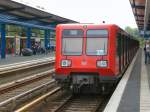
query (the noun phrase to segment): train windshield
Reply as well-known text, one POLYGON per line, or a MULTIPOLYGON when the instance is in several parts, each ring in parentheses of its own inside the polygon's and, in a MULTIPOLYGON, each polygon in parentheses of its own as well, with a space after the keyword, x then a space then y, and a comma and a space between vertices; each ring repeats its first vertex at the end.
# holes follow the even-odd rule
POLYGON ((81 55, 82 53, 83 39, 83 34, 84 34, 82 30, 63 30, 62 35, 63 35, 62 40, 62 54, 65 55, 81 55))
POLYGON ((107 55, 107 49, 108 35, 108 31, 106 30, 101 30, 97 29, 95 30, 91 29, 93 30, 89 30, 87 31, 87 35, 86 50, 86 54, 89 55, 107 55))

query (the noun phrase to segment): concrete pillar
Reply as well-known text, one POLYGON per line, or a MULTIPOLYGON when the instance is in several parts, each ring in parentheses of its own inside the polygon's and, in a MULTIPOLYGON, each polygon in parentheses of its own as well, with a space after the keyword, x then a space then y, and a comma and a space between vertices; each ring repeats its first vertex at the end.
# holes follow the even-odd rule
POLYGON ((5 24, 0 24, 2 26, 0 27, 1 33, 1 57, 3 60, 6 56, 6 30, 5 26, 6 28, 5 24))
POLYGON ((26 31, 26 38, 27 36, 26 42, 26 46, 27 48, 31 48, 31 34, 32 32, 30 27, 28 27, 26 31))

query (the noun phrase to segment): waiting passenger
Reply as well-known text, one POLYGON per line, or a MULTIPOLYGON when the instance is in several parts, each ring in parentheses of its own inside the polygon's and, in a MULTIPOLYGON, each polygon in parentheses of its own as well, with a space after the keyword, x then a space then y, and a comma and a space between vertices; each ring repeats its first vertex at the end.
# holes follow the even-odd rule
POLYGON ((150 41, 147 41, 146 40, 144 49, 145 53, 145 64, 150 63, 150 41))
POLYGON ((36 46, 34 44, 32 47, 33 54, 36 55, 36 46))

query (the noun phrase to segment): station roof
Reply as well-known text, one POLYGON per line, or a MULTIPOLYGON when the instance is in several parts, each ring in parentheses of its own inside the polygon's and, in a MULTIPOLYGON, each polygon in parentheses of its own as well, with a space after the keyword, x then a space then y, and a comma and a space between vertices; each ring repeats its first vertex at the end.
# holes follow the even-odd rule
POLYGON ((51 26, 54 26, 60 23, 77 23, 77 22, 72 20, 55 15, 38 9, 33 8, 29 6, 27 6, 23 4, 10 0, 0 0, 0 21, 2 22, 6 22, 6 23, 22 25, 27 26, 33 25, 33 27, 38 27, 39 24, 39 28, 42 28, 43 25, 43 29, 44 28, 48 27, 47 28, 51 26))
POLYGON ((150 0, 130 0, 130 1, 132 8, 135 18, 136 22, 138 26, 139 30, 143 31, 147 31, 150 30, 150 0))

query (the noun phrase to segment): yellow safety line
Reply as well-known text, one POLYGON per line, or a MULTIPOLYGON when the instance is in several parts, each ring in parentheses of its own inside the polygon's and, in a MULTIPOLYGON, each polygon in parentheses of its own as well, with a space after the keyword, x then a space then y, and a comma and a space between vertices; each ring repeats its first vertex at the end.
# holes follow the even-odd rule
POLYGON ((60 87, 58 87, 56 88, 48 93, 47 93, 44 95, 34 100, 26 105, 15 111, 16 112, 28 112, 26 111, 30 109, 38 103, 39 103, 47 97, 51 95, 60 90, 60 87))

